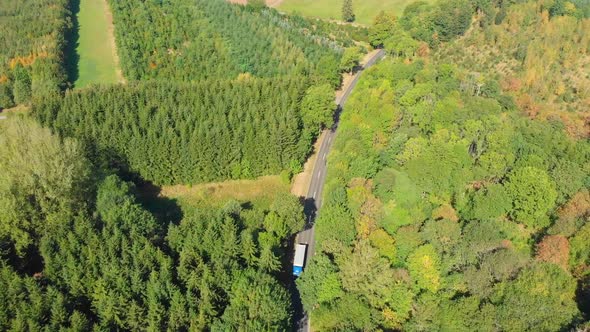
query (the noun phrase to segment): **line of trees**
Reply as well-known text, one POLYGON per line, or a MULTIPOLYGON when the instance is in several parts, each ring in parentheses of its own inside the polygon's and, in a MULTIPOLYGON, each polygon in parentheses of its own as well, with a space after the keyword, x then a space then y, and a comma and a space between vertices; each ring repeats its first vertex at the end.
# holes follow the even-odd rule
POLYGON ((66 45, 65 36, 71 27, 70 0, 7 0, 0 2, 0 109, 12 107, 17 104, 28 103, 31 97, 59 91, 67 86, 67 76, 64 66, 64 52, 66 45))
POLYGON ((174 83, 160 82, 134 83, 124 86, 96 87, 45 98, 34 105, 33 114, 44 125, 53 128, 63 136, 78 138, 94 151, 90 159, 103 164, 118 167, 123 171, 139 174, 142 178, 161 184, 196 183, 227 179, 248 178, 279 173, 283 170, 297 170, 309 152, 312 141, 322 127, 331 123, 334 108, 333 91, 328 83, 306 90, 307 81, 303 76, 289 78, 265 79, 246 78, 232 81, 208 80, 197 83, 174 83))
POLYGON ((451 65, 435 65, 416 60, 410 63, 394 59, 385 61, 365 73, 346 105, 331 155, 323 208, 316 222, 317 253, 297 282, 305 309, 310 313, 314 330, 411 330, 490 331, 560 330, 583 325, 589 313, 590 209, 588 191, 590 187, 590 143, 568 137, 559 121, 531 120, 521 114, 512 98, 501 93, 498 83, 493 80, 475 80, 469 73, 451 65))
POLYGON ((271 204, 253 207, 230 200, 223 208, 186 209, 179 224, 158 221, 136 201, 132 184, 123 181, 109 170, 93 165, 84 155, 83 146, 74 139, 61 139, 32 121, 14 118, 0 123, 0 236, 2 248, 0 258, 0 330, 62 330, 66 331, 119 330, 189 331, 200 330, 224 331, 242 329, 255 331, 288 330, 291 323, 291 303, 287 290, 278 282, 277 275, 287 244, 286 239, 303 227, 303 209, 297 198, 286 193, 277 196, 271 204))

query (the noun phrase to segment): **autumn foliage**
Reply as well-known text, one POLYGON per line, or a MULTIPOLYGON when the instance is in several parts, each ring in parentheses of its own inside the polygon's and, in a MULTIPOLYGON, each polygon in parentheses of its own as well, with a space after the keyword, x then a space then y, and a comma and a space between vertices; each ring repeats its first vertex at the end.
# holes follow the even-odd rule
POLYGON ((548 235, 538 244, 537 248, 536 259, 547 262, 553 263, 567 269, 569 256, 569 244, 568 239, 563 236, 559 235, 548 235))

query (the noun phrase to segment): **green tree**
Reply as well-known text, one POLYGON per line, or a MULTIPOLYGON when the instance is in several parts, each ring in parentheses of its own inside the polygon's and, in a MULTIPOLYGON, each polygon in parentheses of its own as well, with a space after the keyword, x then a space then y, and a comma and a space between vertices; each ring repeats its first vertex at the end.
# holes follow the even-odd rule
POLYGON ((512 205, 511 196, 507 193, 505 188, 500 184, 492 184, 483 189, 481 189, 473 194, 473 197, 468 211, 466 211, 466 215, 470 218, 481 220, 486 220, 500 217, 507 213, 511 209, 512 205))
POLYGON ((344 50, 344 53, 341 59, 340 66, 340 70, 343 72, 351 73, 359 64, 361 53, 360 49, 357 47, 349 47, 344 50))
POLYGON ((343 21, 348 22, 352 22, 355 20, 355 16, 353 6, 352 0, 343 0, 342 11, 342 17, 343 21))
POLYGON ((517 168, 509 175, 506 189, 513 202, 513 207, 510 213, 513 218, 517 221, 535 229, 545 227, 549 225, 548 213, 553 209, 557 195, 554 184, 545 171, 540 170, 532 167, 517 168))
POLYGON ((378 251, 369 244, 368 241, 360 241, 356 246, 353 252, 339 263, 341 274, 342 284, 345 290, 364 298, 374 307, 383 307, 390 295, 390 283, 394 277, 393 271, 390 267, 388 260, 381 257, 378 251))
POLYGON ((570 240, 570 252, 569 263, 571 267, 577 267, 577 266, 590 263, 590 222, 586 222, 586 223, 570 240))
POLYGON ((334 98, 334 92, 332 88, 329 84, 322 84, 324 85, 314 86, 308 89, 301 103, 301 113, 304 126, 315 133, 319 132, 323 128, 330 128, 333 124, 333 119, 335 107, 334 98))
POLYGON ((30 79, 26 74, 24 77, 15 80, 13 86, 13 90, 14 102, 17 104, 23 104, 29 102, 31 98, 31 84, 30 79))
POLYGON ((499 323, 503 330, 510 331, 539 330, 555 331, 564 328, 570 324, 572 320, 580 315, 575 300, 576 284, 571 276, 561 268, 551 263, 538 263, 522 271, 516 280, 508 283, 503 287, 498 289, 502 298, 502 302, 498 309, 499 323))
POLYGON ((472 3, 467 0, 453 0, 451 1, 439 2, 438 7, 435 11, 433 21, 440 36, 440 41, 447 41, 456 36, 462 35, 469 27, 472 19, 473 11, 472 3))
POLYGON ((212 331, 255 331, 286 330, 290 327, 291 311, 291 302, 287 291, 278 284, 278 282, 269 275, 251 270, 246 270, 238 276, 232 287, 228 306, 221 317, 221 321, 212 327, 212 331))
POLYGON ((427 244, 417 248, 408 258, 407 261, 408 269, 414 281, 417 288, 426 290, 435 293, 442 287, 442 283, 440 267, 440 258, 433 245, 427 244))
POLYGON ((555 181, 558 194, 557 202, 561 203, 565 202, 570 197, 583 187, 585 181, 588 176, 578 164, 567 160, 559 160, 556 166, 551 172, 551 178, 555 181))
POLYGON ((373 47, 382 47, 385 41, 390 38, 396 33, 397 27, 396 22, 396 18, 393 14, 389 14, 383 11, 381 11, 375 18, 372 25, 369 30, 369 41, 373 47))
POLYGON ((311 260, 308 265, 305 272, 296 281, 297 287, 300 293, 301 299, 305 310, 309 312, 313 311, 316 306, 321 303, 329 303, 340 297, 344 294, 336 265, 330 261, 328 257, 322 253, 317 253, 311 260))
POLYGON ((0 83, 0 110, 13 107, 14 105, 12 93, 11 89, 9 85, 5 83, 0 83))
POLYGON ((61 140, 47 129, 42 128, 31 120, 16 118, 3 121, 0 125, 0 169, 0 235, 9 239, 15 246, 19 254, 24 254, 27 247, 38 243, 40 236, 49 228, 56 227, 70 219, 77 210, 85 205, 92 187, 90 182, 91 170, 80 145, 71 139, 61 140))

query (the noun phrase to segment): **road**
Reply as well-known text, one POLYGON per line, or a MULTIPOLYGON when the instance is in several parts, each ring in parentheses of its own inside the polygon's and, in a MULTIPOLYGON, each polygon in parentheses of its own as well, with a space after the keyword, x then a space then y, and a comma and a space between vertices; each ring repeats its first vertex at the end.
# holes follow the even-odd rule
MULTIPOLYGON (((296 238, 296 243, 304 243, 308 245, 306 259, 306 264, 315 253, 315 231, 314 222, 318 212, 322 205, 322 194, 325 182, 327 171, 327 157, 333 145, 337 131, 339 120, 339 114, 342 110, 344 105, 357 83, 360 76, 364 69, 368 68, 384 57, 385 51, 381 50, 371 57, 367 62, 355 75, 346 89, 335 101, 337 108, 336 120, 332 128, 325 130, 325 137, 318 151, 317 158, 312 173, 312 177, 308 191, 305 200, 305 213, 307 221, 305 230, 299 233, 296 238)), ((304 315, 298 327, 298 331, 309 331, 309 321, 306 314, 304 315)))

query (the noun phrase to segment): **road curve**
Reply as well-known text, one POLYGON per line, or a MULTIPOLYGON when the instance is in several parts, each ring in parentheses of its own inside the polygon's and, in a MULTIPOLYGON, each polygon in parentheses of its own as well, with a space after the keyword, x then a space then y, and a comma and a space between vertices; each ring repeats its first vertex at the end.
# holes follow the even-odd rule
MULTIPOLYGON (((318 151, 317 158, 312 173, 312 177, 305 201, 306 229, 297 235, 295 244, 300 243, 304 243, 308 245, 305 265, 315 253, 315 219, 319 210, 322 205, 322 194, 325 182, 327 171, 327 158, 333 144, 337 132, 339 115, 342 110, 345 103, 358 82, 360 76, 365 69, 370 67, 385 56, 384 50, 380 50, 368 60, 366 64, 354 75, 352 80, 341 96, 336 97, 337 111, 336 120, 332 128, 325 130, 325 137, 318 151)), ((310 330, 307 315, 305 314, 298 324, 298 331, 306 332, 310 330)))

